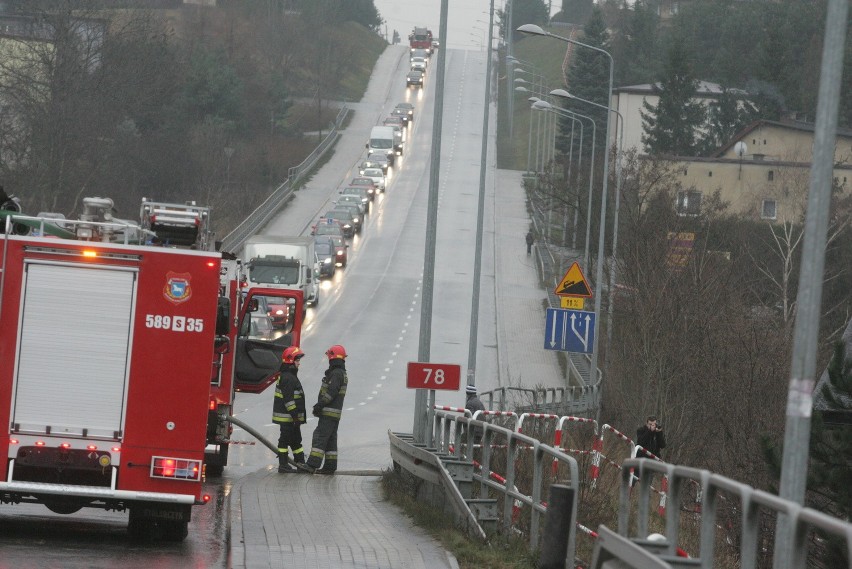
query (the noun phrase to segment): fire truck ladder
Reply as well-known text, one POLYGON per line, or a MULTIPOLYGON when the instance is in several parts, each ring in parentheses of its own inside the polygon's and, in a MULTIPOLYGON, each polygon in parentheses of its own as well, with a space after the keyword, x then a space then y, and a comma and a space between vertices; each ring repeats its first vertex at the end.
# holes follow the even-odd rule
POLYGON ((210 250, 211 246, 212 233, 209 229, 210 215, 210 208, 196 205, 194 201, 183 204, 156 202, 143 198, 140 214, 142 227, 155 233, 160 243, 165 246, 210 250))

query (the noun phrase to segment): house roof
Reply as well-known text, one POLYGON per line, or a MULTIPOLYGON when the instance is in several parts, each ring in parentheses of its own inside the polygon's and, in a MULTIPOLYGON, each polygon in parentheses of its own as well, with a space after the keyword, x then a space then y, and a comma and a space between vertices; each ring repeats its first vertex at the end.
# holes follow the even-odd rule
MULTIPOLYGON (((718 157, 722 156, 738 142, 744 138, 750 133, 762 126, 773 126, 785 129, 813 133, 815 132, 815 124, 799 121, 782 121, 758 120, 751 123, 732 137, 728 142, 713 153, 710 157, 718 157)), ((837 128, 836 137, 852 138, 852 129, 837 128)))
MULTIPOLYGON (((642 84, 620 87, 614 89, 614 93, 655 94, 660 91, 662 87, 660 82, 650 84, 642 84)), ((710 97, 714 98, 723 93, 723 87, 719 84, 707 81, 697 81, 696 95, 702 97, 710 97)), ((727 92, 739 95, 747 95, 746 91, 738 89, 733 89, 729 88, 727 92)))

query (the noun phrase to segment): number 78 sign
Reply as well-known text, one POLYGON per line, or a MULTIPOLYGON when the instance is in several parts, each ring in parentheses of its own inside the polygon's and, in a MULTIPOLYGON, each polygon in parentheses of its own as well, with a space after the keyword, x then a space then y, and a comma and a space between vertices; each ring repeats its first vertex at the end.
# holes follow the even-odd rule
POLYGON ((460 365, 450 364, 442 364, 427 362, 409 362, 407 366, 407 388, 414 389, 447 390, 458 390, 460 386, 460 380, 461 374, 460 365))

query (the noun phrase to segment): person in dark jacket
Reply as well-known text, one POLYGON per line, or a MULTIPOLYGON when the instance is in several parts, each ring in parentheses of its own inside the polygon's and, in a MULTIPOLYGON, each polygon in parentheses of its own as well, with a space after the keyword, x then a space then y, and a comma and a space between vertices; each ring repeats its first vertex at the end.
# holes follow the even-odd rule
POLYGON ((654 416, 649 416, 646 421, 645 425, 637 429, 637 436, 636 443, 643 448, 637 450, 637 458, 661 458, 661 452, 666 446, 665 437, 662 426, 654 416), (650 452, 653 456, 646 454, 650 452))
MULTIPOLYGON (((477 411, 484 411, 486 408, 478 396, 476 388, 474 385, 467 385, 465 389, 466 397, 465 409, 471 412, 471 417, 476 414, 477 411)), ((481 439, 483 432, 482 427, 473 427, 473 443, 477 444, 481 439)), ((464 437, 464 432, 462 429, 460 437, 460 441, 465 442, 464 437)), ((484 418, 480 417, 476 420, 481 420, 484 418)))
POLYGON ((530 255, 532 246, 534 243, 535 239, 533 234, 531 230, 526 234, 526 239, 525 237, 527 248, 527 255, 530 255))
POLYGON ((302 384, 298 378, 298 370, 301 359, 305 354, 298 346, 290 346, 283 351, 280 375, 276 385, 272 420, 280 426, 280 433, 278 445, 279 461, 278 473, 285 473, 298 471, 288 463, 289 451, 292 450, 294 463, 305 463, 304 453, 300 426, 306 422, 306 411, 302 384))
POLYGON ((319 418, 318 424, 313 434, 311 451, 307 461, 304 465, 297 464, 298 468, 309 473, 332 474, 336 473, 338 460, 337 443, 337 434, 348 383, 348 378, 345 367, 346 350, 340 345, 333 345, 325 353, 329 360, 329 366, 322 381, 317 403, 313 406, 313 415, 319 418))

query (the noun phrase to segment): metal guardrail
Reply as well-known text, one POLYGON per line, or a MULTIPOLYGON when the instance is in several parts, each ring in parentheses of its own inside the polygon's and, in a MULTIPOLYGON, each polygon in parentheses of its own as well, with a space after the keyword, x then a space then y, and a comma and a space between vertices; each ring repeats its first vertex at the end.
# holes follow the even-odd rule
POLYGON ((464 527, 470 535, 482 541, 487 541, 487 536, 479 524, 475 516, 468 506, 458 487, 454 482, 436 454, 414 444, 412 436, 408 434, 395 433, 388 431, 392 458, 394 462, 418 478, 436 485, 440 485, 444 490, 447 501, 464 527))
MULTIPOLYGON (((742 523, 739 567, 743 569, 756 569, 758 561, 758 549, 764 541, 760 531, 760 517, 761 511, 787 516, 790 521, 786 535, 775 535, 773 556, 791 559, 791 567, 805 569, 810 533, 817 529, 845 540, 849 561, 848 568, 852 569, 852 523, 835 518, 794 502, 704 470, 674 465, 643 458, 624 460, 621 481, 618 520, 618 534, 630 538, 629 527, 635 527, 634 540, 644 540, 648 534, 648 521, 650 509, 650 489, 653 473, 668 476, 669 497, 675 505, 681 503, 682 494, 689 485, 700 484, 703 496, 703 504, 700 516, 700 568, 710 569, 714 568, 714 549, 717 539, 717 513, 721 496, 739 498, 740 519, 742 523), (638 473, 638 507, 635 523, 631 524, 631 472, 634 468, 638 473)), ((675 556, 680 529, 682 513, 679 507, 668 507, 666 511, 666 540, 663 544, 663 554, 675 556)))
MULTIPOLYGON (((542 515, 546 513, 547 507, 543 500, 546 490, 542 481, 551 474, 554 461, 565 466, 569 475, 569 481, 559 481, 578 492, 580 485, 579 471, 576 459, 533 438, 499 426, 444 410, 434 410, 433 439, 437 454, 449 454, 461 459, 466 458, 461 448, 472 449, 474 427, 482 428, 480 472, 474 474, 474 480, 480 484, 480 490, 484 495, 490 490, 502 494, 502 524, 506 531, 518 525, 513 517, 517 503, 525 505, 529 513, 529 544, 532 551, 538 548, 540 538, 542 515), (529 495, 519 491, 516 485, 517 470, 515 457, 527 457, 533 463, 532 484, 529 495), (492 449, 496 437, 506 441, 506 472, 504 476, 493 476, 491 469, 492 449), (464 426, 464 445, 455 440, 460 425, 464 426), (518 452, 521 448, 527 449, 522 454, 518 452)), ((574 564, 576 527, 571 524, 566 561, 574 564)), ((571 519, 575 520, 577 516, 577 501, 574 500, 571 519)))
POLYGON ((574 415, 583 415, 595 410, 599 404, 600 394, 600 384, 596 385, 554 388, 540 388, 536 389, 515 387, 503 387, 483 392, 481 397, 488 409, 532 409, 538 412, 574 415), (518 393, 514 396, 510 396, 512 392, 518 393))
POLYGON ((267 199, 263 202, 244 220, 222 240, 222 250, 233 252, 240 250, 247 239, 256 233, 277 214, 293 193, 295 185, 317 162, 333 144, 338 138, 340 128, 349 110, 345 102, 331 126, 328 134, 309 156, 296 166, 289 168, 287 180, 277 187, 267 199))

